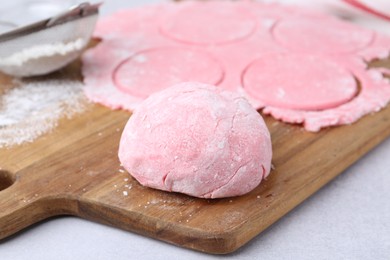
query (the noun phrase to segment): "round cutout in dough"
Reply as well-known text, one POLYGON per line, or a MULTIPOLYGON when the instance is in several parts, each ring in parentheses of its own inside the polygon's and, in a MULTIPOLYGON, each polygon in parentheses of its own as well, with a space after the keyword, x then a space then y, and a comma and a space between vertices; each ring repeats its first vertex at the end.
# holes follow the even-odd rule
POLYGON ((358 89, 356 81, 352 74, 341 66, 323 57, 311 55, 279 53, 265 55, 251 63, 244 72, 243 77, 243 86, 248 93, 266 105, 282 108, 302 110, 319 110, 326 109, 338 106, 351 100, 357 93, 358 89))
POLYGON ((223 80, 223 70, 219 63, 210 55, 204 52, 181 48, 166 47, 164 48, 153 49, 142 51, 121 62, 113 72, 113 80, 117 88, 126 93, 143 98, 151 94, 175 84, 186 81, 194 81, 216 85, 223 80))
POLYGON ((372 41, 374 36, 373 32, 367 29, 361 28, 349 23, 334 19, 320 19, 299 17, 299 18, 283 19, 277 22, 272 31, 272 35, 276 41, 289 50, 316 53, 347 53, 357 51, 369 45, 372 41))
POLYGON ((186 43, 195 44, 220 44, 242 40, 254 33, 256 26, 256 21, 245 7, 227 2, 215 2, 211 1, 202 3, 190 5, 186 5, 178 9, 174 14, 167 17, 160 27, 162 33, 166 36, 174 40, 186 43))

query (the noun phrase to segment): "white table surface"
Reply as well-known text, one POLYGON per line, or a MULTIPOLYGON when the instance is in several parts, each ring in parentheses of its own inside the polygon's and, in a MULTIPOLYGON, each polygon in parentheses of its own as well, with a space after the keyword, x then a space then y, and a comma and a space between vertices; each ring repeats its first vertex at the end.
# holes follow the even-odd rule
MULTIPOLYGON (((0 242, 0 260, 37 259, 185 259, 211 259, 224 257, 230 259, 363 259, 390 260, 390 138, 370 152, 338 177, 284 217, 235 253, 224 256, 213 256, 181 248, 159 241, 121 230, 73 217, 59 217, 42 222, 0 242)), ((311 8, 319 8, 328 11, 347 12, 354 17, 355 21, 366 26, 390 33, 390 24, 351 10, 336 1, 328 0, 311 4, 311 8)), ((102 9, 102 16, 116 9, 158 1, 107 0, 102 9)), ((299 2, 299 4, 309 4, 304 1, 283 0, 282 2, 299 2)), ((14 2, 28 2, 23 0, 14 2)))

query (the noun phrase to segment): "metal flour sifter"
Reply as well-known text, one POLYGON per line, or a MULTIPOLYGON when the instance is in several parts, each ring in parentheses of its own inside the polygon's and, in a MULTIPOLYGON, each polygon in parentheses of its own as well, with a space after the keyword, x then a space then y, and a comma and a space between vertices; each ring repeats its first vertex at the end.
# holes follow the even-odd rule
POLYGON ((88 44, 96 24, 100 4, 81 3, 56 16, 0 34, 0 71, 13 76, 24 77, 42 75, 55 71, 65 66, 77 58, 88 44))

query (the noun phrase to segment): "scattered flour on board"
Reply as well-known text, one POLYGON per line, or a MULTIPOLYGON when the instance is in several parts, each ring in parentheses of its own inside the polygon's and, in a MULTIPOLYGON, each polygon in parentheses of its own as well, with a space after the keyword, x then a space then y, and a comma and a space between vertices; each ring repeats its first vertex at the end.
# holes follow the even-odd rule
POLYGON ((7 147, 33 141, 40 136, 49 132, 56 127, 60 118, 65 117, 69 118, 75 114, 85 111, 87 102, 82 92, 82 83, 76 80, 51 80, 14 80, 13 84, 15 87, 7 91, 2 95, 0 95, 0 148, 7 147))

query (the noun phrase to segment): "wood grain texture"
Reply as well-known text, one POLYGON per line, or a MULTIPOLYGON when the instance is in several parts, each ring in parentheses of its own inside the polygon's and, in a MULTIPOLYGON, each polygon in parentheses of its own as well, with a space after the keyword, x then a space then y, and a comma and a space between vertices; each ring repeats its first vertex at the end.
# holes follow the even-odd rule
MULTIPOLYGON (((366 116, 351 126, 334 127, 315 133, 307 133, 301 126, 284 124, 266 116, 265 119, 271 133, 274 152, 273 161, 274 169, 268 179, 249 194, 238 197, 222 199, 199 199, 180 194, 164 192, 143 187, 122 170, 117 155, 117 151, 121 132, 130 114, 122 111, 113 111, 98 105, 91 105, 86 112, 71 119, 62 119, 58 126, 52 133, 42 136, 33 143, 0 150, 0 238, 5 238, 36 222, 55 215, 69 214, 134 232, 181 246, 210 253, 222 254, 231 252, 240 247, 280 218, 331 180, 367 152, 390 135, 390 106, 377 113, 366 116)), ((79 71, 80 63, 76 62, 54 77, 64 77, 72 73, 80 78, 79 71)), ((0 83, 10 79, 4 76, 0 76, 0 83)))

